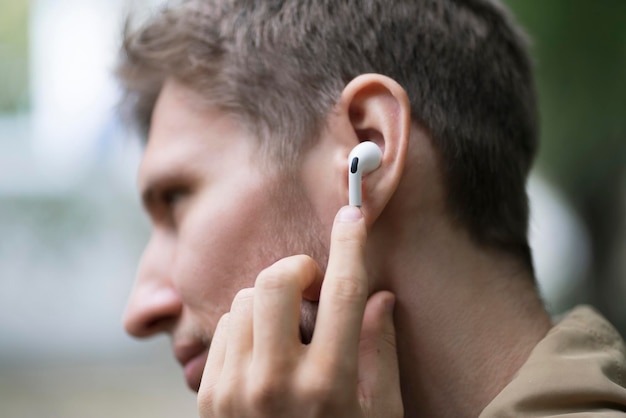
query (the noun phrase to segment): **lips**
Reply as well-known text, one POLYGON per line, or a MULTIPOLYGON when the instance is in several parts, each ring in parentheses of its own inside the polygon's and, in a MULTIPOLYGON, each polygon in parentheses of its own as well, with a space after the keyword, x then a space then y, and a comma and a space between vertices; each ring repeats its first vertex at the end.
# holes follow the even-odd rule
POLYGON ((208 354, 206 350, 204 352, 197 356, 191 359, 184 367, 184 372, 185 378, 190 389, 198 393, 208 354))
POLYGON ((179 345, 174 348, 175 355, 178 361, 184 369, 185 380, 190 389, 197 392, 199 388, 208 354, 208 351, 205 345, 201 342, 196 342, 188 344, 179 345))

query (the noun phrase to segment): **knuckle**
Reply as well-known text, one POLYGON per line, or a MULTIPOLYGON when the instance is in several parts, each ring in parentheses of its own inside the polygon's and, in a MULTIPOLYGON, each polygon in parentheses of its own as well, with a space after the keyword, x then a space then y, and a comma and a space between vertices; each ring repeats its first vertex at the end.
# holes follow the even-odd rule
POLYGON ((318 269, 317 261, 313 258, 307 255, 302 254, 300 255, 292 256, 290 262, 293 263, 294 268, 296 268, 300 272, 310 271, 314 271, 318 269))
POLYGON ((250 385, 248 391, 248 402, 254 411, 268 413, 277 410, 283 402, 287 386, 277 378, 267 378, 265 379, 257 379, 252 383, 250 385))
POLYGON ((234 300, 239 301, 243 301, 254 298, 254 289, 252 288, 244 288, 240 290, 239 290, 236 295, 234 299, 234 300))
POLYGON ((357 299, 364 299, 367 295, 367 289, 364 281, 358 279, 354 276, 347 273, 343 273, 336 276, 333 281, 332 292, 333 297, 339 301, 351 301, 357 299))
POLYGON ((343 391, 335 389, 336 382, 328 376, 319 374, 315 374, 305 379, 302 391, 302 397, 305 404, 315 404, 328 406, 337 402, 340 401, 341 394, 343 391))
POLYGON ((244 310, 246 306, 251 306, 253 302, 254 296, 254 288, 245 288, 238 291, 233 300, 231 307, 231 311, 244 310))
POLYGON ((280 290, 286 287, 287 284, 290 277, 289 273, 283 268, 280 268, 276 266, 273 266, 262 271, 257 277, 255 284, 255 288, 260 290, 269 291, 280 290))
POLYGON ((297 283, 299 275, 305 270, 316 266, 315 261, 310 257, 303 254, 284 258, 278 261, 271 266, 261 271, 257 277, 255 284, 256 288, 264 290, 279 290, 287 287, 291 287, 297 283))
POLYGON ((386 349, 395 351, 397 347, 397 344, 395 332, 393 330, 383 329, 381 332, 380 337, 380 341, 382 346, 386 349))
POLYGON ((350 228, 349 230, 343 229, 337 230, 334 237, 336 242, 343 246, 353 246, 357 248, 363 248, 364 246, 366 232, 360 228, 356 229, 350 228))

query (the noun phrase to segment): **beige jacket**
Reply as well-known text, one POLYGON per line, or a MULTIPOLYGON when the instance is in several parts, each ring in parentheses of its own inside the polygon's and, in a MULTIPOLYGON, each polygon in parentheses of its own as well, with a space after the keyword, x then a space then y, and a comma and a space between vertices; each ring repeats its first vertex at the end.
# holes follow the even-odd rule
POLYGON ((478 418, 533 417, 562 417, 566 418, 603 417, 611 418, 626 417, 626 348, 624 342, 616 330, 601 316, 590 307, 582 306, 575 309, 556 325, 534 349, 525 363, 510 382, 483 411, 478 418))

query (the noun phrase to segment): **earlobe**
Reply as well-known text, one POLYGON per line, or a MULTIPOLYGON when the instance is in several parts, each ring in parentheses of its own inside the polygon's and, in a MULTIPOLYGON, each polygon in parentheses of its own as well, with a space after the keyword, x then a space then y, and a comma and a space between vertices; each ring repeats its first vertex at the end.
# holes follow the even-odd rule
MULTIPOLYGON (((391 78, 378 74, 365 74, 355 78, 343 90, 340 104, 344 115, 348 117, 350 129, 359 142, 370 141, 376 144, 382 153, 382 161, 379 168, 363 178, 361 187, 363 194, 362 209, 369 225, 373 224, 380 215, 397 189, 403 174, 410 132, 411 117, 409 100, 404 89, 391 78)), ((345 168, 350 178, 347 154, 345 168)), ((350 192, 346 183, 346 193, 350 192)))

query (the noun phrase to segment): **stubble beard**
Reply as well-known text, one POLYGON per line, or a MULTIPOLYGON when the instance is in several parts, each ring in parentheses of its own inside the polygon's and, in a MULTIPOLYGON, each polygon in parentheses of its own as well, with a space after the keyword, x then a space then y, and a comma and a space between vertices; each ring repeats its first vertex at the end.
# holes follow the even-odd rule
MULTIPOLYGON (((270 234, 275 241, 268 248, 287 248, 290 254, 281 254, 282 257, 301 254, 309 256, 317 262, 321 271, 325 273, 328 263, 328 257, 329 245, 324 242, 324 235, 323 224, 309 199, 303 192, 303 188, 296 176, 286 175, 283 180, 275 183, 274 193, 277 209, 274 214, 273 224, 278 230, 270 234)), ((318 308, 318 301, 302 299, 300 313, 300 339, 305 344, 309 344, 313 337, 318 308)))

